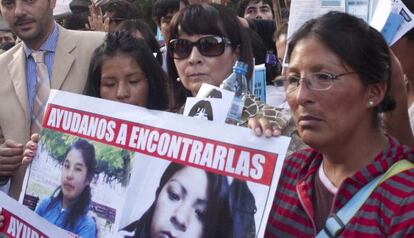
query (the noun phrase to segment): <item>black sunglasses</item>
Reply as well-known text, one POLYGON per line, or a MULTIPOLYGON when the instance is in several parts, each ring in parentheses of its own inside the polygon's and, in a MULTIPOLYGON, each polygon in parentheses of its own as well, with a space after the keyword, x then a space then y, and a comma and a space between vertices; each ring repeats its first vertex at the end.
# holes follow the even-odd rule
POLYGON ((168 50, 174 59, 183 59, 188 57, 191 53, 194 46, 196 46, 201 55, 208 57, 213 57, 218 56, 224 53, 226 46, 231 45, 231 42, 226 38, 219 36, 207 36, 201 38, 195 42, 190 41, 185 39, 174 39, 169 42, 168 46, 168 50))

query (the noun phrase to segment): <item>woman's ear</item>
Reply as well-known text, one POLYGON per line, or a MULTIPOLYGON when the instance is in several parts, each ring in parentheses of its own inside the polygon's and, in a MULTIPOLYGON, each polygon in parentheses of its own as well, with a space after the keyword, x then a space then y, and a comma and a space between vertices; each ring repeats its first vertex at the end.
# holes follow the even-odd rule
POLYGON ((367 90, 367 97, 366 104, 368 108, 373 108, 377 106, 381 103, 384 98, 385 94, 387 90, 387 86, 386 82, 379 82, 381 83, 377 83, 368 85, 367 90))

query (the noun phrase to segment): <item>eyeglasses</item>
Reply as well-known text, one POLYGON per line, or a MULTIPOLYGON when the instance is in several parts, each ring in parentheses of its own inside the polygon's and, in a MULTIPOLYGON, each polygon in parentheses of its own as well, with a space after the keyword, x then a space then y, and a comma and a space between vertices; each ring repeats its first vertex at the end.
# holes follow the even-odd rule
POLYGON ((189 57, 191 53, 194 46, 196 46, 201 55, 208 57, 213 57, 218 56, 224 53, 226 46, 231 45, 231 42, 226 38, 219 36, 207 36, 201 38, 195 42, 190 41, 185 39, 174 39, 170 41, 168 45, 168 49, 171 55, 175 59, 183 59, 189 57))
POLYGON ((324 72, 313 73, 309 74, 304 77, 300 77, 293 75, 281 76, 277 77, 274 81, 275 85, 283 81, 287 92, 289 93, 297 90, 302 80, 303 80, 308 89, 316 91, 325 91, 330 89, 333 85, 335 80, 339 80, 339 77, 351 74, 358 74, 358 72, 348 72, 340 74, 336 74, 324 72))

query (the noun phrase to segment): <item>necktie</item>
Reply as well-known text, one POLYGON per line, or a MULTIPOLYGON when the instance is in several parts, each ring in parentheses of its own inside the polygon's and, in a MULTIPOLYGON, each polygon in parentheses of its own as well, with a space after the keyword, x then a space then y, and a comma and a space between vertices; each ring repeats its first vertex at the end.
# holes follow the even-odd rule
POLYGON ((33 102, 31 122, 31 134, 35 133, 39 133, 41 129, 41 124, 43 117, 44 111, 48 98, 50 90, 50 83, 47 66, 44 62, 44 51, 35 51, 31 54, 36 64, 37 77, 36 84, 36 94, 35 99, 33 102))

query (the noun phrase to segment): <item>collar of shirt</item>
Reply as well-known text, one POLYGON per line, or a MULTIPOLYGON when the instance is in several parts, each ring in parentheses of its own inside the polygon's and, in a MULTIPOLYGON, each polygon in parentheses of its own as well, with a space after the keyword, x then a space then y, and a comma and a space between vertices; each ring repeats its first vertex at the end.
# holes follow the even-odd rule
MULTIPOLYGON (((410 154, 411 148, 410 147, 401 145, 396 139, 388 135, 386 135, 388 139, 388 143, 383 150, 377 155, 372 163, 362 168, 352 176, 345 179, 339 188, 334 199, 335 202, 333 212, 337 212, 347 201, 351 199, 353 195, 367 183, 378 176, 386 172, 390 166, 401 159, 407 159, 410 161, 414 162, 414 157, 410 154)), ((309 166, 304 166, 299 173, 299 179, 297 187, 299 196, 302 196, 302 199, 306 201, 305 196, 309 198, 313 192, 313 182, 314 176, 316 176, 322 162, 322 154, 310 148, 311 153, 306 162, 309 166)))
MULTIPOLYGON (((57 44, 59 32, 59 30, 58 26, 55 22, 54 27, 54 28, 52 32, 47 39, 41 46, 39 49, 40 50, 48 52, 55 52, 57 44)), ((23 47, 26 57, 26 58, 30 56, 33 51, 34 50, 30 49, 23 41, 23 47)))

